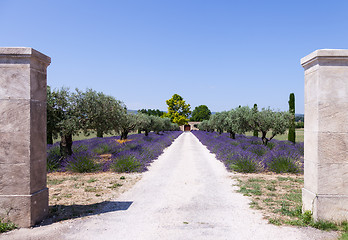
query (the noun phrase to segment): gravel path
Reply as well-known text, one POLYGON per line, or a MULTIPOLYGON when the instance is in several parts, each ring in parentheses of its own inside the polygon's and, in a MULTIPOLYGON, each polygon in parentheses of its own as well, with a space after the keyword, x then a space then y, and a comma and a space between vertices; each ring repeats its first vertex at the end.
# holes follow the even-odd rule
POLYGON ((151 165, 150 171, 146 172, 141 180, 130 190, 117 199, 116 210, 106 209, 106 213, 91 217, 73 220, 32 229, 24 229, 0 236, 0 239, 107 239, 137 240, 198 239, 212 239, 216 240, 223 239, 283 239, 336 239, 335 233, 324 232, 310 228, 280 227, 268 224, 262 217, 261 213, 250 209, 248 204, 249 199, 235 192, 234 181, 231 177, 233 173, 228 173, 223 164, 215 159, 214 155, 207 150, 191 132, 185 132, 151 165))

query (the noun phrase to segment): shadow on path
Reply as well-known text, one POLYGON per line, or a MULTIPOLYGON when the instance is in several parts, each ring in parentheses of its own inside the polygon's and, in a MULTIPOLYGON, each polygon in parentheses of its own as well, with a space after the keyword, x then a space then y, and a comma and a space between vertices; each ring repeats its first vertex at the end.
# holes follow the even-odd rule
POLYGON ((53 223, 71 219, 79 218, 111 212, 122 211, 126 211, 131 206, 133 202, 129 201, 104 201, 104 202, 87 205, 59 205, 49 206, 49 213, 46 219, 34 227, 38 227, 52 224, 53 223))

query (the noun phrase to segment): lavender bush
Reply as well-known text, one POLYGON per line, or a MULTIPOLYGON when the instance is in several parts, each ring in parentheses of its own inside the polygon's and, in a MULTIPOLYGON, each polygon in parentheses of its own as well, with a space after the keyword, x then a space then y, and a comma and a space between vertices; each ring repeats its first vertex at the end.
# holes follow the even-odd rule
POLYGON ((217 159, 223 162, 228 169, 234 170, 240 172, 251 172, 270 171, 278 173, 288 172, 293 173, 298 173, 303 171, 303 157, 304 147, 303 143, 298 143, 294 144, 287 141, 272 140, 267 146, 264 146, 261 139, 257 137, 247 137, 243 135, 236 135, 236 139, 231 139, 228 133, 219 134, 215 132, 193 131, 193 133, 210 151, 216 155, 217 159))
POLYGON ((151 132, 146 136, 143 134, 136 134, 129 136, 127 141, 123 143, 118 142, 120 136, 101 138, 94 138, 85 140, 75 141, 73 144, 73 155, 63 160, 60 158, 59 151, 59 143, 52 145, 48 145, 47 156, 47 168, 49 172, 58 171, 88 172, 101 171, 134 172, 134 171, 141 172, 146 171, 149 164, 161 154, 165 148, 169 146, 182 132, 180 131, 174 131, 170 132, 164 132, 159 135, 151 132))
POLYGON ((65 159, 62 165, 63 169, 73 172, 85 173, 86 172, 95 172, 101 169, 101 164, 95 161, 97 155, 87 150, 88 151, 84 151, 76 152, 70 156, 65 159))
POLYGON ((56 145, 48 145, 47 156, 47 171, 50 172, 58 171, 61 166, 60 159, 61 161, 60 150, 59 145, 55 144, 56 145))
POLYGON ((228 161, 224 162, 227 163, 229 168, 232 170, 240 172, 249 173, 260 171, 261 167, 257 159, 257 155, 247 151, 241 151, 233 155, 228 161))
POLYGON ((302 167, 302 163, 300 160, 300 156, 298 153, 289 151, 289 149, 284 150, 274 151, 273 151, 269 153, 267 157, 264 159, 264 163, 268 170, 278 173, 288 172, 291 173, 297 173, 301 171, 302 167))
POLYGON ((138 153, 136 152, 128 151, 124 151, 116 157, 113 157, 110 165, 110 169, 113 171, 118 172, 140 172, 142 169, 142 165, 140 161, 139 162, 140 157, 138 153))

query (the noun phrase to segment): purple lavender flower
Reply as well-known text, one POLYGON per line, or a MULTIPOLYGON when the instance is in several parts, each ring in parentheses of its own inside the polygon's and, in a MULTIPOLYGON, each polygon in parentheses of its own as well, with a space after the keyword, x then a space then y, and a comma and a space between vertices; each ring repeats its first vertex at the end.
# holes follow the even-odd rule
POLYGON ((303 171, 303 143, 299 143, 293 144, 287 141, 272 140, 267 147, 263 145, 261 139, 257 137, 247 137, 243 135, 237 135, 235 140, 231 139, 226 133, 218 134, 214 132, 194 131, 193 133, 211 152, 215 154, 217 159, 223 162, 228 169, 245 172, 258 171, 265 170, 279 172, 299 172, 303 171))
POLYGON ((130 141, 123 143, 116 142, 121 138, 119 136, 115 137, 95 138, 85 140, 75 141, 73 144, 73 152, 75 153, 62 161, 56 160, 59 156, 59 143, 52 145, 48 145, 48 154, 47 158, 50 162, 52 167, 52 171, 64 171, 69 170, 82 172, 83 171, 87 172, 100 170, 103 171, 109 171, 111 166, 118 160, 115 159, 127 159, 128 156, 135 165, 139 162, 140 166, 132 169, 124 170, 127 171, 146 171, 149 164, 161 154, 165 148, 169 146, 182 132, 180 131, 175 131, 171 132, 165 132, 160 135, 151 132, 147 137, 142 134, 135 134, 128 137, 130 141), (109 155, 110 153, 111 159, 102 162, 98 155, 109 155))

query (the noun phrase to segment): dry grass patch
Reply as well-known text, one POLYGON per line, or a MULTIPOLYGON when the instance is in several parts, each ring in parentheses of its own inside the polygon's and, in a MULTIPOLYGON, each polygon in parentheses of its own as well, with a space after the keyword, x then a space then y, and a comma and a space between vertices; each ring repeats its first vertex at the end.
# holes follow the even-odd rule
POLYGON ((240 188, 239 191, 245 195, 251 197, 250 207, 259 210, 261 210, 264 216, 271 224, 280 225, 284 224, 298 226, 309 226, 323 230, 331 230, 340 231, 342 235, 339 240, 348 239, 348 222, 345 222, 338 224, 332 222, 321 220, 314 222, 312 218, 311 212, 307 211, 302 214, 302 189, 304 185, 303 174, 286 174, 264 173, 249 173, 245 174, 241 173, 236 173, 233 177, 237 180, 237 184, 240 188))
POLYGON ((56 222, 62 220, 69 219, 94 214, 111 200, 116 198, 129 189, 139 180, 141 179, 142 173, 115 173, 111 172, 95 173, 66 173, 57 172, 47 174, 47 183, 49 190, 49 218, 44 221, 49 222, 56 222))
POLYGON ((299 223, 297 224, 293 221, 297 221, 300 215, 301 215, 302 201, 301 189, 303 188, 303 175, 293 174, 256 173, 252 174, 253 173, 248 174, 236 173, 234 177, 238 181, 239 191, 245 195, 252 197, 251 207, 255 209, 262 210, 264 215, 271 223, 279 225, 281 224, 302 225, 299 223))

